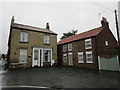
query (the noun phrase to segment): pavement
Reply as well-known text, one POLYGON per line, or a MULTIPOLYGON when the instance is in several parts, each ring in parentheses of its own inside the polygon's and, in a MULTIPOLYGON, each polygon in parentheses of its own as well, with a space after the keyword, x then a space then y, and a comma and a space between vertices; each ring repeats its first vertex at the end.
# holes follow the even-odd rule
MULTIPOLYGON (((119 73, 117 72, 102 71, 100 72, 96 70, 86 69, 78 67, 44 67, 42 68, 33 68, 27 69, 9 70, 5 70, 3 73, 2 82, 2 86, 5 87, 5 88, 10 87, 39 87, 44 88, 43 90, 46 88, 46 89, 47 90, 47 88, 118 88, 119 80, 118 81, 119 73)), ((13 90, 15 89, 10 89, 13 90)), ((6 89, 4 90, 8 90, 6 89)), ((26 88, 25 90, 27 90, 26 88)))

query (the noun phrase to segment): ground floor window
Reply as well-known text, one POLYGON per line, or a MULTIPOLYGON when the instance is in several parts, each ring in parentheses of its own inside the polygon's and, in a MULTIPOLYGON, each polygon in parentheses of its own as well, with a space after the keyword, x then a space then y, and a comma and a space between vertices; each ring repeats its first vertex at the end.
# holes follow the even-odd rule
POLYGON ((86 63, 93 63, 92 56, 92 51, 88 51, 90 52, 86 52, 86 63))
POLYGON ((44 62, 51 62, 51 50, 43 50, 43 58, 44 62))
POLYGON ((63 61, 66 62, 67 62, 67 54, 63 54, 63 61))
POLYGON ((78 52, 78 63, 84 63, 83 58, 83 52, 78 52))
POLYGON ((27 63, 27 49, 20 49, 20 54, 19 63, 27 63))

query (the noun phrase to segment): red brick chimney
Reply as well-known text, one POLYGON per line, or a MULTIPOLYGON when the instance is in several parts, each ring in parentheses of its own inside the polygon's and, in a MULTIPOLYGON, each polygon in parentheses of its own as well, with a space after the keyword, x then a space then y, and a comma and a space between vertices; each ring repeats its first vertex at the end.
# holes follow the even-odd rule
POLYGON ((109 23, 108 23, 106 18, 104 17, 103 16, 101 21, 102 27, 109 27, 109 23))

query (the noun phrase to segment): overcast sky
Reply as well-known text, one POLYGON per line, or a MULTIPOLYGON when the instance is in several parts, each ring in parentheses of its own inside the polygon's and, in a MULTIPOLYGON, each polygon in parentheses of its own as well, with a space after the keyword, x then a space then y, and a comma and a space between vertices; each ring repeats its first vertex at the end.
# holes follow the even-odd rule
POLYGON ((58 41, 61 39, 59 39, 62 35, 62 33, 67 32, 73 29, 74 29, 78 30, 78 34, 79 33, 95 28, 100 27, 101 25, 100 20, 101 22, 101 17, 106 17, 110 25, 110 28, 113 33, 115 37, 117 37, 114 17, 114 10, 117 9, 118 9, 118 0, 112 0, 109 2, 104 0, 104 2, 95 2, 92 0, 83 0, 86 2, 67 2, 69 1, 65 2, 14 2, 16 1, 8 2, 7 0, 5 1, 0 3, 0 13, 2 13, 2 15, 0 18, 3 20, 1 21, 0 22, 0 33, 3 35, 0 35, 0 51, 2 51, 2 53, 7 53, 7 46, 9 33, 10 29, 10 25, 11 17, 14 16, 15 16, 15 23, 17 23, 34 26, 42 28, 45 28, 47 22, 49 22, 50 26, 50 29, 58 34, 58 41))

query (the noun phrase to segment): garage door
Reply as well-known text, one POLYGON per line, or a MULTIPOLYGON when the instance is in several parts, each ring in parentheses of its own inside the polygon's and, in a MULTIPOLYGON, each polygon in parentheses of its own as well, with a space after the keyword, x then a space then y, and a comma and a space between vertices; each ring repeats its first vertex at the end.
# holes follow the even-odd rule
POLYGON ((117 57, 107 58, 102 57, 98 56, 99 70, 106 70, 115 71, 119 71, 119 67, 118 58, 117 57))

